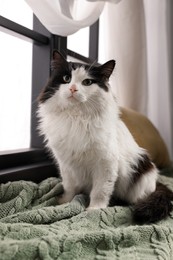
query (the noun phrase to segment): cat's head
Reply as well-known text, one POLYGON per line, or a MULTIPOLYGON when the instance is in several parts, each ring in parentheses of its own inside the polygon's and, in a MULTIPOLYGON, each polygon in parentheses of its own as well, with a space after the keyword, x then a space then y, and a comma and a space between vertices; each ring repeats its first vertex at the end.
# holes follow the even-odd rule
POLYGON ((53 58, 51 64, 52 71, 51 76, 46 86, 43 90, 39 97, 39 102, 42 103, 46 102, 52 98, 56 102, 56 106, 63 109, 73 106, 80 103, 85 103, 94 96, 100 95, 100 93, 107 92, 109 91, 109 86, 108 82, 110 75, 111 75, 115 65, 115 61, 111 60, 100 66, 88 65, 79 63, 69 62, 56 50, 53 53, 53 58))

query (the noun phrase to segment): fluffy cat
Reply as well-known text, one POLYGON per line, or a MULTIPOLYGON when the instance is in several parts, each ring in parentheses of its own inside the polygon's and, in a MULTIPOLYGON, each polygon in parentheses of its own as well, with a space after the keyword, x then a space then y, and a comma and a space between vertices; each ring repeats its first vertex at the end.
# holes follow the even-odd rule
POLYGON ((158 171, 156 167, 150 160, 146 151, 138 146, 131 134, 120 118, 118 105, 109 85, 109 79, 114 69, 115 61, 111 60, 100 66, 91 66, 78 63, 68 62, 56 49, 53 53, 51 77, 39 97, 39 105, 38 114, 40 122, 39 125, 40 132, 45 138, 46 144, 53 155, 59 168, 63 183, 64 191, 58 202, 63 203, 70 202, 76 194, 85 193, 89 195, 90 199, 88 210, 104 208, 108 206, 111 198, 115 199, 119 199, 133 205, 133 213, 135 221, 142 222, 154 222, 159 220, 168 216, 172 208, 171 200, 173 199, 173 194, 168 188, 161 184, 157 183, 158 171))

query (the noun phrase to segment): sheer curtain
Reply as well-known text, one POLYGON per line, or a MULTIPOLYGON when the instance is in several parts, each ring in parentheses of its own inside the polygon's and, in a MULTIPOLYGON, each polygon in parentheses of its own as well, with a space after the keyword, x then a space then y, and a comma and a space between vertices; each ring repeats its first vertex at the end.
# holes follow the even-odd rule
POLYGON ((32 9, 34 13, 44 25, 51 33, 56 34, 63 36, 67 36, 76 32, 80 29, 88 26, 94 23, 99 17, 104 8, 105 2, 110 2, 117 3, 121 0, 105 0, 101 1, 93 0, 51 0, 25 0, 32 9))
POLYGON ((100 20, 101 24, 100 27, 101 31, 100 46, 100 62, 114 57, 117 61, 116 69, 112 80, 112 84, 119 98, 120 105, 132 108, 148 116, 160 132, 168 147, 171 156, 172 158, 172 151, 171 102, 171 78, 169 65, 171 56, 171 50, 169 42, 170 36, 169 30, 170 22, 169 18, 170 6, 170 0, 129 0, 131 1, 122 0, 119 4, 115 5, 107 3, 101 15, 100 20))
POLYGON ((124 106, 132 108, 146 114, 147 108, 147 96, 148 92, 147 85, 147 76, 146 39, 144 18, 144 10, 143 1, 135 0, 125 1, 127 0, 123 0, 117 5, 107 4, 100 19, 100 43, 102 46, 100 49, 100 58, 102 62, 107 59, 115 58, 116 62, 116 69, 112 80, 112 84, 118 95, 120 104, 124 106))
POLYGON ((171 157, 172 155, 172 147, 171 110, 170 87, 172 82, 170 82, 170 54, 171 50, 169 42, 169 37, 168 28, 170 23, 168 16, 171 0, 112 0, 104 0, 100 1, 94 0, 36 0, 25 0, 31 7, 36 15, 48 30, 54 34, 65 36, 72 34, 80 29, 93 24, 100 16, 99 62, 103 62, 113 58, 117 61, 116 69, 112 78, 112 85, 119 98, 120 105, 132 108, 148 116, 158 129, 167 144, 171 157))
POLYGON ((169 148, 170 153, 172 157, 172 143, 171 139, 172 135, 171 116, 172 111, 171 88, 172 85, 170 71, 171 55, 170 36, 169 27, 171 23, 169 15, 170 9, 170 0, 163 0, 159 1, 155 0, 150 1, 146 0, 144 2, 146 22, 147 51, 147 57, 148 79, 148 116, 154 123, 160 131, 166 142, 169 148))

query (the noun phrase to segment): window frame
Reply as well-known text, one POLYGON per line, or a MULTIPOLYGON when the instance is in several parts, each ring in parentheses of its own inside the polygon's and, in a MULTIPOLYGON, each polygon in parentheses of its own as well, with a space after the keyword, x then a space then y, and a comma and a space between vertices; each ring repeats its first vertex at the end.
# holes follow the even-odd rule
POLYGON ((33 17, 33 30, 27 28, 0 15, 0 26, 2 31, 25 40, 30 40, 33 44, 32 77, 32 85, 31 128, 31 137, 30 148, 13 151, 0 152, 0 184, 9 181, 22 180, 28 180, 38 182, 50 176, 58 176, 58 170, 49 153, 44 149, 43 138, 38 135, 37 128, 38 123, 36 115, 37 105, 37 98, 40 92, 47 80, 50 74, 50 64, 52 49, 57 49, 62 53, 77 59, 84 63, 88 63, 98 61, 98 50, 99 28, 99 21, 89 27, 89 53, 88 57, 83 56, 71 50, 67 49, 67 37, 63 37, 51 34, 40 22, 34 14, 33 17))

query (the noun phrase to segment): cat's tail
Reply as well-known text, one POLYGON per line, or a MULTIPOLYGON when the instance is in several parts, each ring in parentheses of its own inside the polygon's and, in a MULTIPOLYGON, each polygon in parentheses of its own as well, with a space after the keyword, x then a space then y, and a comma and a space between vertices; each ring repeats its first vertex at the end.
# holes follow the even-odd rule
POLYGON ((173 199, 173 192, 169 189, 163 184, 159 183, 157 183, 156 190, 152 193, 144 200, 142 200, 135 204, 133 208, 133 218, 135 223, 141 224, 150 223, 154 223, 165 218, 169 216, 173 208, 173 206, 171 202, 173 199))

